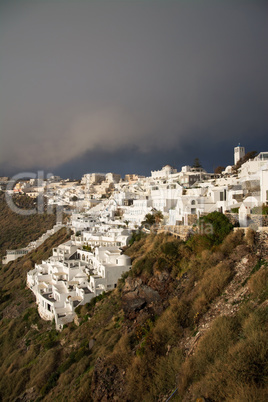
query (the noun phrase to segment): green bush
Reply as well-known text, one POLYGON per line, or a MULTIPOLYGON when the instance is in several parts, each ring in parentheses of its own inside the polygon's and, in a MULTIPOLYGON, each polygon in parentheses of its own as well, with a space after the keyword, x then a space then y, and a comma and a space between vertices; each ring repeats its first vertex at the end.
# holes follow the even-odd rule
POLYGON ((166 255, 174 258, 178 257, 179 253, 178 252, 178 244, 175 242, 169 242, 171 241, 164 243, 161 246, 161 251, 166 255))
POLYGON ((83 245, 83 250, 85 250, 91 252, 92 250, 91 246, 89 245, 83 245))
POLYGON ((137 261, 136 262, 132 268, 131 273, 132 276, 136 277, 141 275, 142 274, 148 275, 149 276, 153 274, 153 268, 155 261, 156 260, 152 258, 147 256, 137 261))
MULTIPOLYGON (((228 218, 223 214, 215 211, 207 215, 200 218, 199 220, 199 224, 202 230, 202 226, 203 226, 205 233, 205 234, 211 241, 213 245, 217 245, 221 243, 224 239, 230 232, 233 228, 233 226, 230 222, 228 218), (208 228, 212 228, 212 233, 206 233, 206 229, 210 229, 208 228)), ((210 230, 207 231, 210 232, 210 230)))
POLYGON ((231 210, 231 214, 232 213, 238 214, 239 210, 239 208, 232 208, 231 210))
POLYGON ((131 246, 134 242, 138 242, 139 241, 143 238, 146 237, 146 234, 143 232, 139 230, 140 231, 134 231, 132 232, 132 236, 129 241, 128 245, 131 246))

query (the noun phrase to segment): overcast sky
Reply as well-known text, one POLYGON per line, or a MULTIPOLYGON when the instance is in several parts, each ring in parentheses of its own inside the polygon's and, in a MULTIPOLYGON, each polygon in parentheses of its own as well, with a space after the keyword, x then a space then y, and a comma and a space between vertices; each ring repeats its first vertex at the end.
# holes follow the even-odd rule
POLYGON ((79 177, 88 171, 149 174, 151 169, 158 169, 168 162, 178 168, 193 161, 196 156, 208 170, 233 163, 233 147, 240 142, 247 150, 268 151, 268 1, 193 1, 146 0, 72 1, 7 1, 0 1, 0 175, 41 169, 65 176, 79 177))

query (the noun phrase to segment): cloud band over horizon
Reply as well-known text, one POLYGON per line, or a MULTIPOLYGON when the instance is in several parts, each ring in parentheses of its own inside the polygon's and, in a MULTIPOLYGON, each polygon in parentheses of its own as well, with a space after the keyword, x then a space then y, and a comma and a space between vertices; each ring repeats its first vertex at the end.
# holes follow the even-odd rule
MULTIPOLYGON (((118 159, 121 150, 135 151, 138 170, 140 160, 158 162, 161 153, 172 158, 175 152, 184 157, 191 148, 186 144, 203 144, 206 154, 221 155, 223 142, 251 144, 253 138, 261 148, 267 145, 268 123, 267 113, 268 97, 268 52, 267 48, 268 26, 268 7, 264 1, 210 2, 142 2, 46 2, 10 1, 8 6, 0 3, 0 48, 1 52, 0 71, 0 103, 1 157, 0 166, 9 171, 39 167, 46 169, 61 170, 73 161, 73 170, 86 153, 95 154, 98 168, 98 156, 109 155, 118 159)), ((195 154, 187 157, 198 156, 199 145, 195 154)))

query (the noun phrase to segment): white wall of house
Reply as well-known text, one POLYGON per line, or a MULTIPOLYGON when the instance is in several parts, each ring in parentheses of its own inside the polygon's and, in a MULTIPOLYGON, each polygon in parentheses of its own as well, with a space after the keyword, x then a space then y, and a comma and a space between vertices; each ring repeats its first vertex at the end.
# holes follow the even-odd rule
POLYGON ((177 171, 178 170, 174 168, 169 165, 165 165, 161 170, 153 171, 151 171, 151 177, 155 179, 160 179, 167 178, 172 174, 176 173, 177 171))
POLYGON ((236 164, 241 158, 245 156, 245 148, 240 146, 240 145, 234 148, 234 164, 236 164))
POLYGON ((96 248, 94 254, 85 250, 79 249, 70 241, 54 249, 53 256, 40 264, 36 264, 34 269, 28 272, 27 277, 27 286, 32 290, 35 295, 39 313, 42 318, 46 320, 50 320, 55 319, 56 329, 62 329, 64 324, 73 320, 75 315, 75 307, 79 304, 83 304, 88 303, 91 299, 104 291, 114 288, 122 273, 128 271, 131 267, 131 259, 127 256, 121 255, 121 250, 117 247, 102 247, 96 248), (69 255, 73 255, 74 259, 69 259, 69 255))
POLYGON ((260 176, 260 180, 261 196, 261 203, 264 204, 268 204, 268 164, 262 168, 260 176))

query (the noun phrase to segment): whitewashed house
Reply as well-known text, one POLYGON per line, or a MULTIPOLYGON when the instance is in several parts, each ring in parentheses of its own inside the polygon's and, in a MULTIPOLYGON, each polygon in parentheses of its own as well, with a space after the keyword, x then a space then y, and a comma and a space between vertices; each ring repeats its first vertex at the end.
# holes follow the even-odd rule
POLYGON ((260 196, 261 200, 261 204, 268 204, 268 163, 262 167, 260 173, 260 184, 261 194, 260 196))
POLYGON ((79 248, 69 241, 53 249, 53 255, 46 261, 35 265, 35 268, 27 273, 27 286, 32 290, 35 295, 39 313, 44 320, 55 320, 56 328, 60 331, 65 324, 74 320, 76 307, 87 303, 94 297, 108 290, 115 288, 118 280, 123 273, 131 269, 131 258, 121 254, 121 250, 117 247, 101 247, 95 249, 94 254, 88 251, 79 248))
POLYGON ((141 225, 141 224, 145 217, 145 215, 152 212, 152 201, 146 198, 142 198, 137 200, 133 200, 133 205, 124 208, 124 211, 123 220, 126 220, 132 223, 132 224, 141 225))
POLYGON ((161 170, 151 171, 151 177, 154 179, 166 179, 170 177, 170 175, 177 173, 177 169, 174 168, 169 165, 165 165, 161 170))
POLYGON ((117 282, 121 275, 131 269, 131 258, 126 255, 122 254, 118 248, 103 248, 101 247, 96 249, 95 253, 95 257, 99 262, 99 264, 96 264, 95 274, 90 276, 90 289, 97 295, 105 291, 114 289, 117 285, 117 282))
POLYGON ((75 314, 75 307, 80 304, 84 304, 90 301, 94 296, 89 287, 88 276, 85 271, 86 264, 77 260, 70 260, 62 262, 52 260, 45 261, 41 264, 36 264, 35 269, 28 272, 27 277, 27 285, 32 290, 35 295, 39 313, 44 320, 51 320, 55 319, 56 329, 62 329, 64 324, 73 321, 75 314))

